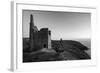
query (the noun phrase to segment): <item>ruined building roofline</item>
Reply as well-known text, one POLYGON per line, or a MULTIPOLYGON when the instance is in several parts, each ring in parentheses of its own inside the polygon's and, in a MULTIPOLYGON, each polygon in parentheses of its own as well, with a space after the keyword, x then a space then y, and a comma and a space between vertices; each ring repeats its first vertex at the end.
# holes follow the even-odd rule
MULTIPOLYGON (((37 26, 34 25, 34 19, 32 14, 30 14, 30 23, 32 28, 34 28, 34 29, 39 31, 37 27, 37 26)), ((41 28, 40 31, 43 31, 45 30, 48 31, 46 30, 51 31, 47 28, 41 28)))
POLYGON ((42 28, 39 30, 46 30, 50 31, 49 28, 42 28))
POLYGON ((44 29, 48 30, 48 28, 42 28, 39 30, 46 30, 44 29))

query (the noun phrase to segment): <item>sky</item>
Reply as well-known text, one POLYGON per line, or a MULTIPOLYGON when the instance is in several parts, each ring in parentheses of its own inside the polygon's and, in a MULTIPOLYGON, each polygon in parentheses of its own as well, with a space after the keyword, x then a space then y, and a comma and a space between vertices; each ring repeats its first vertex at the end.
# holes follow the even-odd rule
POLYGON ((87 39, 91 37, 91 15, 90 13, 86 13, 72 12, 64 12, 48 11, 44 11, 28 10, 23 10, 22 21, 22 29, 23 37, 29 37, 29 31, 30 23, 29 25, 30 21, 30 16, 32 13, 34 20, 34 25, 38 27, 37 28, 40 30, 42 28, 49 28, 50 31, 51 29, 51 39, 55 40, 59 40, 61 38, 65 40, 78 39, 87 39))

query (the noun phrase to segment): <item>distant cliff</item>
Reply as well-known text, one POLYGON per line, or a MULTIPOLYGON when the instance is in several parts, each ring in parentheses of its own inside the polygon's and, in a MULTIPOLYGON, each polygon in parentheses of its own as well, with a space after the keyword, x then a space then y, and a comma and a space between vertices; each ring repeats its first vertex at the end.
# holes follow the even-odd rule
POLYGON ((60 53, 65 56, 66 59, 71 59, 69 60, 74 59, 74 60, 77 59, 90 59, 90 56, 84 51, 90 49, 88 48, 79 42, 78 41, 68 40, 62 40, 64 41, 56 40, 52 40, 52 48, 56 50, 62 50, 65 52, 60 53), (57 49, 57 47, 58 47, 58 48, 57 49))

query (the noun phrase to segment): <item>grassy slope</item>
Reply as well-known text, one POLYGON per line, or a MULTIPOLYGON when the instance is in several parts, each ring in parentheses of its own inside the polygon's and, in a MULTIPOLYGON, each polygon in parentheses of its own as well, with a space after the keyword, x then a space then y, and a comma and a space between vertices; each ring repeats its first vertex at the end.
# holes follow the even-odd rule
POLYGON ((23 60, 25 62, 33 62, 48 61, 54 61, 69 60, 75 60, 86 59, 90 59, 90 58, 87 53, 86 53, 83 51, 88 49, 88 48, 80 43, 80 42, 69 40, 63 40, 61 45, 60 42, 61 41, 56 40, 52 40, 52 50, 53 48, 56 52, 55 53, 53 52, 47 53, 49 52, 41 52, 43 51, 33 52, 29 53, 28 51, 29 47, 29 39, 24 39, 24 44, 23 42, 24 47, 23 60), (59 51, 60 49, 60 53, 59 51), (56 48, 57 47, 59 48, 56 48))

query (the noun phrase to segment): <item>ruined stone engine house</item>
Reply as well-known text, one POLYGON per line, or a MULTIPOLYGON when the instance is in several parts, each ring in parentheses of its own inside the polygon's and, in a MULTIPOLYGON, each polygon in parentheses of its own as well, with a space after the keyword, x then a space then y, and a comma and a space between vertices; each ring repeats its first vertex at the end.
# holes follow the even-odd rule
POLYGON ((43 48, 51 49, 51 31, 47 28, 41 28, 39 31, 38 28, 34 25, 34 21, 32 13, 30 16, 30 32, 28 33, 30 33, 29 37, 30 45, 30 51, 34 51, 39 50, 43 48))

